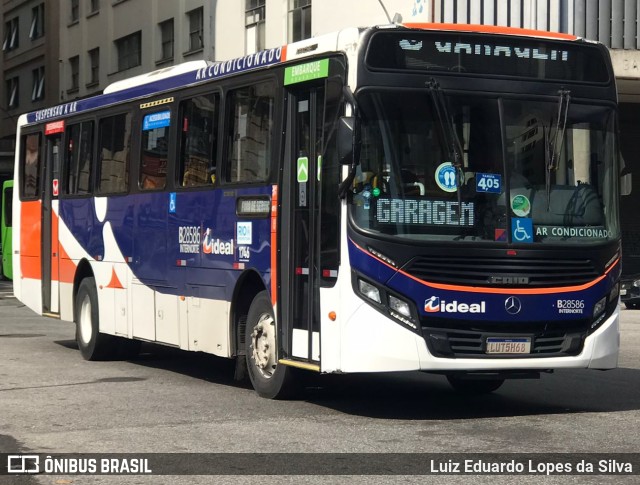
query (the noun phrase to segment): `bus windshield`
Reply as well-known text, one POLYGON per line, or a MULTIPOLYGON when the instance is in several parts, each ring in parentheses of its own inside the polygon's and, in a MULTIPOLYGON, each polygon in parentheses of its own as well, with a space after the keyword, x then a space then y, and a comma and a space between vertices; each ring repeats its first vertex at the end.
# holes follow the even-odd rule
POLYGON ((359 228, 369 233, 425 241, 445 240, 505 244, 590 244, 614 240, 620 235, 616 220, 618 187, 617 177, 618 151, 615 142, 613 108, 583 104, 559 93, 557 99, 538 100, 481 96, 445 96, 438 112, 436 97, 425 91, 364 91, 360 96, 362 115, 362 149, 359 168, 350 198, 352 219, 359 228))

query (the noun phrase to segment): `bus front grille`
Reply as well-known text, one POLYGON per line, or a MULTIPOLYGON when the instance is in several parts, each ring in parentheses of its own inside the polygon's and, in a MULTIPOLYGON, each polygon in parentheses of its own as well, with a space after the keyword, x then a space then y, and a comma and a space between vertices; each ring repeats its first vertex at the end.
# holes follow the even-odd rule
POLYGON ((509 326, 493 324, 478 324, 460 325, 456 328, 436 327, 432 326, 434 322, 430 319, 430 326, 426 326, 423 320, 422 332, 430 352, 436 357, 451 358, 525 358, 567 356, 578 355, 582 350, 587 333, 588 322, 584 321, 564 325, 556 324, 509 324, 509 326), (491 354, 486 354, 486 342, 488 338, 523 338, 530 338, 531 346, 530 353, 509 355, 491 354))
POLYGON ((427 282, 433 283, 487 287, 497 286, 520 287, 548 287, 581 285, 594 280, 599 276, 597 269, 591 260, 582 258, 568 259, 528 258, 514 257, 504 258, 488 257, 484 258, 459 256, 423 256, 413 259, 403 270, 412 276, 427 282))

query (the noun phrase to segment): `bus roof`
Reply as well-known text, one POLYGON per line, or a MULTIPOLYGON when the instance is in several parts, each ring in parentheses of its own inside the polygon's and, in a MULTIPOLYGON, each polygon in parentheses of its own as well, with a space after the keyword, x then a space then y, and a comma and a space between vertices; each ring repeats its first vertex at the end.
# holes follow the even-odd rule
POLYGON ((204 60, 197 60, 183 63, 154 71, 137 76, 114 82, 109 85, 104 89, 103 94, 107 94, 131 88, 137 86, 168 78, 200 69, 208 67, 211 63, 204 60))
POLYGON ((577 36, 570 34, 529 29, 489 25, 463 24, 441 23, 404 23, 403 26, 413 29, 446 31, 465 32, 508 35, 517 36, 534 37, 544 39, 549 39, 574 41, 580 39, 577 36))

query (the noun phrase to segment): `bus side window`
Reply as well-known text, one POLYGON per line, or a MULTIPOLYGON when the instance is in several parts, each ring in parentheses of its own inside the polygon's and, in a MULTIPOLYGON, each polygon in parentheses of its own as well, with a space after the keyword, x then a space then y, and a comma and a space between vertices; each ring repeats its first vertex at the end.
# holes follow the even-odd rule
POLYGON ((263 82, 231 91, 228 98, 227 126, 225 126, 227 141, 227 156, 225 170, 225 181, 235 183, 243 183, 262 182, 268 180, 271 157, 271 145, 275 106, 275 85, 271 82, 263 82))
POLYGON ((213 185, 216 181, 216 167, 219 103, 219 94, 206 94, 181 102, 180 109, 181 130, 178 181, 182 187, 205 186, 213 185))
POLYGON ((40 133, 23 136, 23 150, 24 156, 22 160, 22 172, 23 176, 22 197, 27 198, 34 198, 39 196, 40 190, 40 133))
POLYGON ((131 133, 131 115, 127 113, 101 119, 99 123, 99 139, 98 152, 100 159, 97 177, 97 193, 104 194, 124 193, 128 191, 128 180, 130 168, 129 158, 131 133))
POLYGON ((67 195, 77 195, 88 194, 92 191, 90 186, 93 145, 93 129, 94 125, 93 121, 89 121, 73 125, 67 127, 66 141, 67 145, 64 160, 65 185, 63 189, 67 195))
POLYGON ((150 113, 144 116, 142 125, 139 187, 144 190, 162 189, 166 186, 168 155, 168 140, 171 121, 171 110, 162 110, 164 111, 150 113))

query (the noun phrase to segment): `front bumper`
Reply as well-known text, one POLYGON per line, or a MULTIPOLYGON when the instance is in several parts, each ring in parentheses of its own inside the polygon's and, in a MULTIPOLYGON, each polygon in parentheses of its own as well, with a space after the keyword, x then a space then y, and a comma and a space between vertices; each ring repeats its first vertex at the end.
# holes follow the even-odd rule
POLYGON ((344 324, 342 331, 342 343, 339 363, 323 362, 322 367, 323 372, 383 372, 416 370, 442 372, 526 370, 544 370, 576 368, 611 369, 617 367, 619 347, 619 311, 617 307, 599 328, 585 338, 582 348, 577 355, 569 355, 538 357, 529 356, 520 358, 515 357, 449 358, 437 357, 429 350, 425 338, 403 327, 382 315, 363 302, 344 324))

